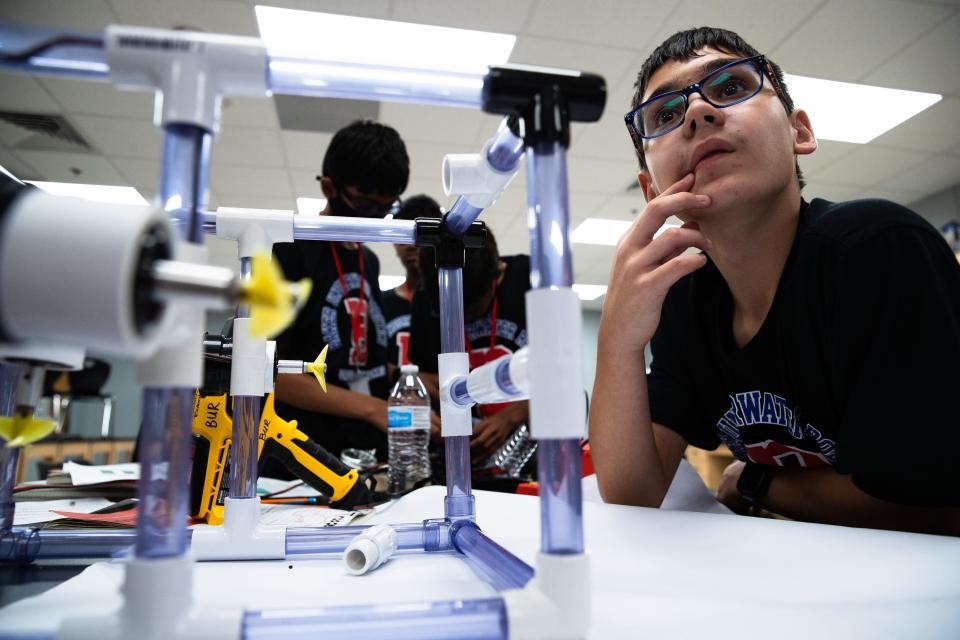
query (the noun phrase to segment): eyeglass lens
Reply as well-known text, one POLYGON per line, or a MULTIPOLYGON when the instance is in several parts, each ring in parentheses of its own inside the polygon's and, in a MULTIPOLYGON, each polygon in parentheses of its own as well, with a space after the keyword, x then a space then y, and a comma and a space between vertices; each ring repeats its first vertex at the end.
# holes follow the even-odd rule
MULTIPOLYGON (((717 107, 725 107, 747 99, 759 92, 762 81, 761 70, 751 61, 745 61, 711 73, 700 82, 700 93, 708 102, 717 107)), ((644 136, 651 137, 665 133, 679 126, 683 119, 687 108, 688 100, 684 92, 668 93, 650 102, 634 115, 634 124, 644 136)))

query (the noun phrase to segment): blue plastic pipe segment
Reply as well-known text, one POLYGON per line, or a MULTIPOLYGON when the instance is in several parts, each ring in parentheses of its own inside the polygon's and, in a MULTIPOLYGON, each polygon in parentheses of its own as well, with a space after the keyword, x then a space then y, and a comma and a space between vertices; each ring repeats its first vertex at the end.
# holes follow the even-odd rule
POLYGON ((414 603, 393 603, 312 608, 301 612, 288 610, 245 611, 242 622, 242 640, 300 640, 306 638, 363 638, 367 640, 446 640, 453 638, 472 640, 505 640, 508 636, 508 622, 505 603, 501 598, 414 603))
POLYGON ((534 569, 485 535, 473 521, 461 520, 451 526, 451 536, 454 547, 464 555, 465 559, 477 575, 498 591, 523 588, 534 576, 534 569))

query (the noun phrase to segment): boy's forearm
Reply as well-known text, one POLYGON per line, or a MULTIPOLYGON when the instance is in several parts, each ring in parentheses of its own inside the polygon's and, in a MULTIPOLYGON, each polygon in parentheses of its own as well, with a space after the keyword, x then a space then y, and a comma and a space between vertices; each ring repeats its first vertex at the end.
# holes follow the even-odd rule
POLYGON ((857 488, 853 483, 851 476, 838 474, 831 468, 812 469, 780 469, 774 476, 763 504, 766 509, 785 516, 799 520, 838 525, 953 535, 960 535, 960 509, 919 507, 896 504, 875 498, 857 488))
POLYGON ((644 359, 642 355, 633 357, 614 348, 602 349, 598 350, 596 377, 592 396, 589 423, 591 453, 603 499, 608 502, 641 506, 659 507, 672 479, 666 478, 656 444, 649 410, 644 359))

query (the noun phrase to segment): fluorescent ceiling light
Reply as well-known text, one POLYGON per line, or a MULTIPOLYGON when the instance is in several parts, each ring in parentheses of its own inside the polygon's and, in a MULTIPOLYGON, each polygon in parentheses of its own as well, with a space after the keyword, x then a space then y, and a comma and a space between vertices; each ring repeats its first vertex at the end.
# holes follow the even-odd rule
POLYGON ((326 198, 315 198, 300 197, 296 198, 297 208, 297 213, 301 215, 319 215, 319 213, 325 209, 327 202, 326 198))
POLYGON ((32 184, 46 192, 55 195, 71 196, 90 201, 110 203, 147 205, 148 203, 134 187, 53 182, 33 181, 25 181, 32 184))
POLYGON ((614 246, 618 243, 620 238, 633 222, 626 220, 620 220, 596 218, 587 218, 574 229, 570 240, 575 243, 614 246))
POLYGON ((379 275, 379 282, 380 290, 384 292, 391 290, 401 285, 406 280, 405 276, 391 275, 379 275))
POLYGON ((486 73, 488 66, 503 64, 508 60, 516 40, 514 35, 307 11, 257 5, 255 10, 261 36, 271 56, 303 58, 333 62, 476 74, 486 73))
POLYGON ((602 296, 607 292, 607 285, 583 284, 573 284, 572 288, 577 294, 581 301, 592 301, 602 296))
POLYGON ((941 100, 942 96, 938 94, 887 88, 800 76, 785 75, 785 81, 795 105, 809 114, 815 135, 820 139, 864 144, 902 123, 941 100))

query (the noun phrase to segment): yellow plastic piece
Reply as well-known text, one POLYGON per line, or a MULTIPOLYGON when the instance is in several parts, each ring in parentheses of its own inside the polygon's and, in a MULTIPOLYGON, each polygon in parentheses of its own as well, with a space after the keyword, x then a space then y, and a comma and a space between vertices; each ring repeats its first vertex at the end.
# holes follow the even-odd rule
MULTIPOLYGON (((199 505, 196 513, 190 513, 192 517, 205 519, 208 524, 214 525, 223 523, 223 507, 220 492, 224 474, 226 472, 230 446, 232 441, 232 421, 227 410, 229 398, 226 394, 203 396, 195 392, 192 433, 207 440, 207 459, 202 462, 202 467, 198 467, 195 460, 194 473, 203 472, 203 481, 199 505)), ((193 455, 201 455, 198 449, 193 455)))
POLYGON ((328 351, 328 345, 325 345, 321 352, 313 363, 308 364, 306 368, 309 372, 313 373, 320 385, 323 391, 326 392, 327 388, 325 378, 326 367, 325 366, 325 361, 328 351))
POLYGON ((0 416, 0 435, 5 441, 6 447, 20 447, 42 439, 51 433, 56 428, 56 422, 52 420, 35 418, 31 415, 23 414, 18 414, 12 417, 0 416))
POLYGON ((285 280, 281 271, 268 254, 259 254, 252 257, 252 279, 241 284, 241 303, 250 305, 251 333, 257 337, 272 337, 283 331, 293 320, 302 305, 308 299, 311 289, 311 282, 308 277, 296 283, 290 283, 285 280))

